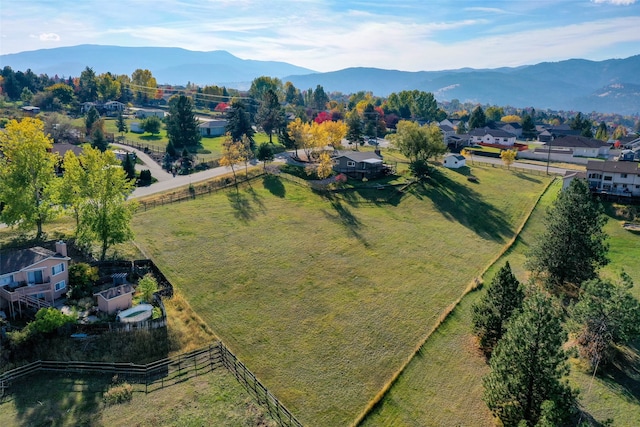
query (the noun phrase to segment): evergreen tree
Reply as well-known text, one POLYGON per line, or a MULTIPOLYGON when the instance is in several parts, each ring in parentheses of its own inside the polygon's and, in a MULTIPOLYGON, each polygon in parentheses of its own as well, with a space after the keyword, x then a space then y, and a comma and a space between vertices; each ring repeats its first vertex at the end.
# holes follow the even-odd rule
POLYGON ((601 121, 597 129, 596 133, 595 138, 603 141, 607 141, 608 139, 608 135, 607 126, 605 122, 601 121))
POLYGON ((522 120, 522 137, 527 140, 536 138, 536 130, 535 125, 533 119, 530 115, 525 113, 522 120))
POLYGON ((166 149, 166 153, 172 158, 176 158, 177 156, 177 151, 172 141, 170 140, 167 144, 166 149))
POLYGON ((317 85, 316 89, 317 90, 313 91, 311 104, 316 110, 321 111, 325 110, 326 106, 329 101, 329 97, 328 96, 321 85, 317 85))
POLYGON ((625 345, 640 336, 640 304, 630 291, 633 286, 631 278, 623 271, 620 284, 615 284, 608 280, 594 279, 583 283, 580 296, 572 311, 572 319, 579 324, 577 339, 583 356, 596 368, 610 361, 614 352, 615 346, 625 345))
POLYGON ((470 130, 477 128, 482 128, 486 126, 487 120, 484 111, 481 106, 477 106, 473 111, 470 117, 468 124, 470 130))
POLYGON ((568 188, 562 190, 546 214, 544 231, 534 242, 526 264, 530 269, 546 278, 548 286, 559 288, 568 283, 578 286, 583 282, 596 277, 597 270, 608 263, 607 255, 608 247, 605 240, 607 236, 603 229, 607 221, 600 203, 593 199, 586 181, 581 179, 573 179, 568 188))
POLYGON ((95 123, 97 123, 100 119, 100 115, 96 108, 93 105, 88 111, 85 117, 85 126, 86 132, 87 134, 91 134, 94 129, 93 130, 95 123))
POLYGON ((498 272, 493 279, 490 286, 478 303, 473 305, 473 326, 474 332, 479 338, 480 346, 486 355, 490 355, 497 343, 503 335, 506 329, 506 324, 509 319, 516 310, 521 308, 524 297, 524 293, 519 282, 513 274, 508 261, 498 272))
POLYGON ((490 362, 491 372, 483 379, 484 389, 484 399, 490 410, 506 427, 517 426, 524 420, 527 426, 534 426, 541 418, 544 404, 546 408, 545 419, 555 419, 559 425, 569 416, 574 402, 572 392, 565 379, 569 372, 566 355, 562 348, 566 338, 560 319, 560 311, 555 301, 549 296, 538 291, 524 300, 522 312, 512 317, 507 326, 507 331, 497 345, 490 362))
POLYGON ((183 95, 175 95, 169 99, 169 115, 166 121, 167 136, 169 140, 177 150, 185 148, 195 152, 200 146, 201 136, 198 126, 199 122, 196 118, 193 109, 193 103, 191 99, 183 95))
POLYGON ((284 112, 279 102, 277 95, 273 90, 269 89, 265 94, 261 105, 257 114, 257 121, 269 137, 269 143, 272 143, 272 137, 273 131, 279 128, 285 120, 284 112))
POLYGON ((95 126, 94 124, 94 129, 91 135, 91 147, 97 149, 102 152, 105 152, 107 149, 109 144, 107 140, 104 132, 101 126, 95 126))
POLYGON ((244 103, 240 101, 233 102, 231 110, 227 117, 227 124, 225 130, 231 137, 233 142, 237 142, 242 141, 244 135, 251 141, 252 148, 253 150, 253 139, 254 131, 251 124, 250 116, 244 103))
POLYGON ((347 118, 346 122, 347 126, 347 131, 346 138, 351 144, 355 144, 356 150, 358 149, 358 144, 364 143, 364 131, 362 121, 360 116, 357 110, 352 110, 347 114, 347 118))
POLYGON ((121 134, 122 137, 124 133, 128 132, 128 128, 124 118, 124 114, 123 116, 122 111, 118 111, 118 113, 116 123, 117 129, 121 134))
POLYGON ((467 133, 467 129, 466 125, 464 121, 460 120, 457 126, 456 127, 456 134, 460 135, 465 134, 467 133))
POLYGON ((135 180, 136 176, 135 167, 135 163, 133 159, 133 155, 129 154, 128 153, 122 163, 122 165, 127 177, 127 179, 131 180, 135 180))

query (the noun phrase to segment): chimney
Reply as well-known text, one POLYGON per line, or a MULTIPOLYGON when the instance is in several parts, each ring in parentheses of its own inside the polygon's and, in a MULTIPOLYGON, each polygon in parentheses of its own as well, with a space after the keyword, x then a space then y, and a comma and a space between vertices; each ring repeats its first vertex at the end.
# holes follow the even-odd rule
POLYGON ((55 243, 55 248, 56 252, 65 257, 67 256, 67 246, 65 242, 61 240, 60 240, 55 243))

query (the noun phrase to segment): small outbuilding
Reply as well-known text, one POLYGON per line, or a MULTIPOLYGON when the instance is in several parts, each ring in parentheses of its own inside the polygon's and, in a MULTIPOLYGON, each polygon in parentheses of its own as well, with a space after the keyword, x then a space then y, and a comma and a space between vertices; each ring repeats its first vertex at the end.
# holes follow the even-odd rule
POLYGON ((455 169, 466 166, 466 161, 465 157, 459 154, 454 154, 453 153, 446 155, 444 158, 443 165, 448 168, 453 169, 455 169))

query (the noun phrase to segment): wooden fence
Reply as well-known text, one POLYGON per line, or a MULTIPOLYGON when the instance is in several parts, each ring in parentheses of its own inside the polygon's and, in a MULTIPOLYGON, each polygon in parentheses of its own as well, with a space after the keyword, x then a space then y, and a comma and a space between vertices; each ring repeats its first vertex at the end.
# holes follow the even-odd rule
POLYGON ((49 372, 69 374, 95 374, 117 376, 119 380, 128 382, 134 387, 134 391, 148 393, 173 385, 210 372, 220 367, 226 368, 236 379, 257 401, 260 405, 264 406, 274 419, 283 427, 302 427, 302 425, 293 415, 222 342, 219 341, 206 347, 170 358, 163 359, 144 365, 129 363, 118 363, 75 361, 37 361, 0 374, 0 398, 8 391, 13 383, 31 375, 45 374, 49 372))

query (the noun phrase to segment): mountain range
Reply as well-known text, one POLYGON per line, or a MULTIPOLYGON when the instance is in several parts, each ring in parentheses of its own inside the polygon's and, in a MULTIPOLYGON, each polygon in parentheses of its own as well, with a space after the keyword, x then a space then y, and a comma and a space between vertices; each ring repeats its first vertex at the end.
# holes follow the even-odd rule
POLYGON ((373 68, 349 68, 337 71, 320 73, 283 62, 243 60, 225 51, 199 52, 176 48, 103 46, 97 45, 74 46, 0 55, 0 66, 10 66, 16 71, 30 69, 35 73, 64 76, 78 76, 87 65, 97 73, 131 74, 137 68, 149 69, 159 83, 183 85, 189 82, 201 85, 213 84, 242 89, 247 89, 254 78, 265 75, 289 81, 302 90, 320 85, 328 92, 353 93, 359 91, 369 91, 378 96, 386 96, 390 93, 414 89, 433 92, 438 101, 458 100, 492 105, 589 112, 593 111, 625 114, 640 114, 640 54, 628 58, 597 61, 575 59, 510 68, 480 69, 466 68, 455 70, 411 72, 373 68))

